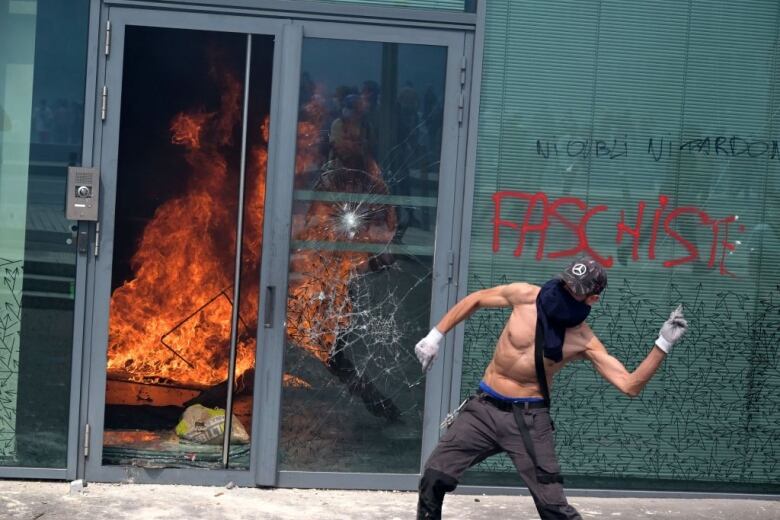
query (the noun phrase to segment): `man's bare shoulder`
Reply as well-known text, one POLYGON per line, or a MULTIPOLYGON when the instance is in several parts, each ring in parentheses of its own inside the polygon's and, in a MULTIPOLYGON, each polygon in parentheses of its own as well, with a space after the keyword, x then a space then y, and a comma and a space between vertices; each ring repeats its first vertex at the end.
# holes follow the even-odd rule
POLYGON ((565 342, 576 347, 584 352, 587 351, 605 350, 605 346, 601 342, 587 323, 584 322, 567 330, 565 342))
POLYGON ((538 286, 524 282, 515 282, 503 286, 503 293, 507 299, 513 306, 524 305, 534 303, 538 294, 540 289, 538 286))

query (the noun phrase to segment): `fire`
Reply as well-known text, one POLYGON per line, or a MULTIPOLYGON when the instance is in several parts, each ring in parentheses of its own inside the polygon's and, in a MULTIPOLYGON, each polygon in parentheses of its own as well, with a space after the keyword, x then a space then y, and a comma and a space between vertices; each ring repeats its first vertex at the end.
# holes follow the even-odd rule
MULTIPOLYGON (((288 307, 287 332, 289 340, 297 346, 305 349, 327 365, 338 334, 348 326, 352 307, 348 292, 350 280, 357 274, 368 269, 368 262, 372 255, 364 252, 302 248, 291 251, 290 272, 296 275, 290 277, 288 307)), ((387 244, 392 240, 396 227, 396 216, 393 208, 375 204, 354 204, 339 202, 312 201, 305 213, 293 212, 293 241, 312 242, 318 245, 335 244, 339 242, 365 242, 387 244), (345 217, 349 222, 345 228, 345 217)), ((365 161, 366 170, 350 168, 343 164, 331 164, 332 169, 323 168, 324 159, 321 154, 318 139, 318 129, 322 127, 327 114, 323 104, 318 102, 327 96, 315 94, 303 110, 298 127, 296 167, 296 185, 310 188, 313 183, 316 192, 387 194, 388 190, 377 164, 371 157, 361 156, 365 161), (310 172, 320 175, 312 184, 310 172)))
MULTIPOLYGON (((135 277, 114 291, 110 304, 108 370, 132 381, 175 381, 182 385, 209 386, 226 380, 229 356, 230 318, 232 309, 234 256, 236 239, 236 183, 231 181, 225 153, 232 140, 241 113, 242 85, 230 71, 211 71, 221 83, 222 93, 219 110, 210 113, 202 109, 176 115, 171 122, 171 141, 184 148, 188 180, 186 192, 161 204, 145 228, 131 262, 135 277)), ((250 150, 247 176, 249 180, 245 220, 245 253, 242 257, 242 274, 258 272, 263 220, 267 150, 265 144, 250 150)), ((240 331, 237 352, 237 374, 254 366, 255 337, 258 283, 247 283, 242 286, 240 331)), ((267 137, 267 120, 260 131, 267 137)))
MULTIPOLYGON (((176 115, 171 122, 171 142, 182 147, 188 166, 186 192, 161 204, 145 228, 131 262, 135 277, 114 291, 111 298, 107 369, 116 376, 133 381, 170 382, 198 387, 212 386, 227 379, 236 233, 237 190, 225 156, 241 116, 242 86, 232 72, 214 68, 211 75, 221 84, 222 94, 219 109, 211 113, 201 108, 176 115)), ((348 325, 352 306, 348 292, 350 279, 367 269, 371 253, 316 248, 335 242, 389 243, 397 227, 394 209, 380 204, 312 201, 304 211, 294 211, 292 240, 315 244, 291 251, 286 330, 290 341, 327 364, 339 331, 348 325)), ((260 129, 261 143, 248 151, 241 281, 241 299, 236 371, 239 375, 253 367, 259 298, 258 275, 262 248, 269 123, 267 117, 260 129)), ((321 165, 325 162, 319 149, 319 134, 328 112, 316 99, 306 105, 298 127, 295 187, 311 189, 313 177, 316 191, 385 194, 389 193, 374 158, 367 158, 362 170, 338 164, 323 173, 321 165)), ((308 387, 308 383, 287 373, 283 380, 289 386, 308 387)))

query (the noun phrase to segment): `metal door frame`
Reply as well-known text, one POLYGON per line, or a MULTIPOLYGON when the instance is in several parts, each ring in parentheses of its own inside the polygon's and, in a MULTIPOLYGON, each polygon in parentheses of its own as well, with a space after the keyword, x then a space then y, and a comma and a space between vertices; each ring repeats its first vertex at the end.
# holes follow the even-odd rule
MULTIPOLYGON (((103 256, 85 258, 86 267, 81 404, 77 476, 99 481, 123 481, 194 484, 223 484, 230 479, 240 485, 249 485, 383 489, 415 489, 419 473, 401 474, 361 473, 333 473, 278 471, 278 449, 283 358, 292 199, 292 176, 272 172, 294 172, 300 56, 304 37, 314 37, 443 45, 448 47, 443 133, 431 308, 432 324, 457 300, 457 278, 464 265, 456 259, 462 253, 461 232, 465 216, 456 206, 466 193, 465 176, 467 145, 477 127, 469 132, 468 122, 473 116, 471 95, 472 68, 460 65, 470 63, 474 52, 473 15, 448 13, 433 21, 385 20, 360 17, 353 23, 343 23, 366 11, 376 15, 409 10, 366 7, 339 7, 345 15, 314 16, 307 12, 295 21, 279 13, 247 8, 213 8, 154 4, 140 0, 94 0, 98 28, 96 70, 87 79, 92 95, 87 112, 92 164, 102 166, 102 216, 112 215, 116 194, 116 172, 125 26, 131 25, 275 35, 269 153, 264 240, 260 287, 276 286, 274 307, 277 311, 272 328, 259 328, 253 418, 250 470, 152 469, 102 465, 108 311, 113 239, 113 219, 102 222, 98 244, 103 256), (101 120, 101 94, 104 83, 108 88, 106 123, 101 120), (108 38, 112 48, 107 58, 103 51, 108 38), (81 449, 88 444, 91 452, 87 458, 81 449), (110 35, 103 30, 111 17, 110 35), (458 117, 459 104, 463 115, 458 117)), ((452 334, 445 342, 443 360, 427 376, 421 459, 421 465, 438 440, 440 420, 451 405, 453 375, 460 370, 452 334)), ((267 302, 261 302, 260 315, 265 315, 267 302)), ((96 51, 91 45, 90 59, 96 51)), ((311 7, 315 2, 300 2, 311 7)))

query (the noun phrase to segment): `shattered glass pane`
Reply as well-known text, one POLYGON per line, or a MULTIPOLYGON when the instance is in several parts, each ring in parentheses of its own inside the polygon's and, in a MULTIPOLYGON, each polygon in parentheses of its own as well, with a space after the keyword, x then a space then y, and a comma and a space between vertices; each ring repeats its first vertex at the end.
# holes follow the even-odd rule
POLYGON ((438 188, 446 48, 429 46, 317 39, 304 40, 287 308, 287 341, 285 355, 285 385, 282 398, 281 470, 417 472, 419 468, 424 382, 412 345, 429 328, 432 267, 438 188))

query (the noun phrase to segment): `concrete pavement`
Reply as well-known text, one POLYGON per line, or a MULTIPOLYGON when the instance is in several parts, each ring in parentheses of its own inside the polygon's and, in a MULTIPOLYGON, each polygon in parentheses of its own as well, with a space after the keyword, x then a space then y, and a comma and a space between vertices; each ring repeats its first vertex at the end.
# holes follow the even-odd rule
MULTIPOLYGON (((69 483, 0 480, 0 518, 26 520, 108 519, 112 520, 279 519, 376 519, 401 520, 415 518, 416 494, 408 492, 236 488, 169 485, 103 484, 90 483, 83 491, 71 491, 69 483)), ((585 519, 641 519, 780 520, 780 501, 756 499, 699 499, 603 498, 571 496, 569 500, 580 512, 585 519)), ((521 496, 456 494, 446 497, 444 519, 538 519, 530 496, 521 496)))

